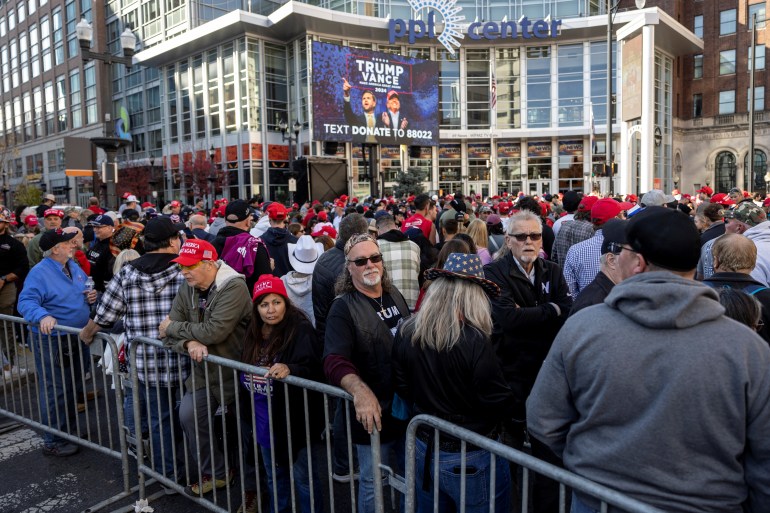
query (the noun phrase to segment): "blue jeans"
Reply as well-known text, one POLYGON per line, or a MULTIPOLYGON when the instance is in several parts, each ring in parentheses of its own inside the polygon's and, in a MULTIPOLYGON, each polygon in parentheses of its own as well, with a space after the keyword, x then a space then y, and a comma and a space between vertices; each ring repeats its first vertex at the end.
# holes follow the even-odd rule
MULTIPOLYGON (((139 381, 140 407, 139 415, 143 426, 148 425, 150 434, 152 461, 152 466, 155 471, 173 480, 175 475, 174 443, 180 430, 178 420, 179 396, 177 387, 170 388, 170 399, 169 395, 169 389, 165 387, 148 386, 143 382, 139 381), (147 420, 147 409, 149 409, 149 424, 147 420)), ((133 420, 130 427, 133 429, 133 420)))
MULTIPOLYGON (((358 513, 370 513, 375 511, 373 465, 370 445, 356 444, 355 447, 358 457, 360 471, 358 505, 358 513)), ((381 444, 381 463, 392 468, 395 471, 401 471, 404 467, 404 437, 397 440, 381 444)), ((404 498, 402 495, 400 511, 404 511, 404 498)))
MULTIPOLYGON (((300 451, 296 460, 293 465, 294 483, 299 502, 297 510, 304 513, 311 513, 311 503, 313 504, 315 513, 324 513, 324 507, 323 488, 319 471, 319 462, 313 461, 313 501, 311 502, 310 486, 308 470, 308 452, 307 447, 303 447, 300 451)), ((278 504, 277 513, 288 513, 292 511, 291 499, 290 474, 288 466, 275 466, 276 479, 276 490, 273 489, 273 468, 270 448, 260 446, 260 451, 262 456, 270 503, 270 513, 276 513, 274 497, 277 492, 278 504)))
MULTIPOLYGON (((465 460, 466 468, 465 512, 470 513, 483 513, 489 511, 490 501, 490 480, 491 474, 490 453, 483 450, 467 451, 465 460)), ((461 453, 439 451, 439 476, 438 480, 439 498, 438 513, 446 513, 460 510, 461 499, 460 495, 462 478, 461 471, 461 453)), ((423 486, 427 445, 424 441, 416 439, 416 480, 418 513, 432 513, 434 509, 434 488, 435 478, 434 469, 435 453, 428 463, 429 471, 427 486, 423 486)), ((495 473, 496 471, 495 512, 506 512, 510 510, 511 502, 511 476, 508 462, 502 458, 496 458, 495 473)))
POLYGON ((578 496, 573 492, 572 495, 572 502, 571 506, 570 513, 599 513, 599 510, 593 508, 588 505, 584 502, 580 500, 578 496))
MULTIPOLYGON (((57 336, 38 335, 33 333, 30 336, 37 376, 41 417, 41 423, 54 429, 73 434, 77 412, 77 394, 83 390, 82 360, 90 359, 88 347, 83 344, 74 336, 62 334, 61 339, 57 336)), ((50 446, 64 442, 63 438, 45 431, 42 436, 45 445, 50 446)))

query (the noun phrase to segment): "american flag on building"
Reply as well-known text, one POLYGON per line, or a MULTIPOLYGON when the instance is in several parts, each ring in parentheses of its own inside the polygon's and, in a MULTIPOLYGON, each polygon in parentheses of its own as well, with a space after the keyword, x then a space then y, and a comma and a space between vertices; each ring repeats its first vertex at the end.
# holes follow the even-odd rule
POLYGON ((491 74, 490 96, 490 100, 489 105, 490 110, 494 110, 496 106, 497 101, 497 97, 496 90, 497 89, 495 73, 494 69, 492 69, 491 74))

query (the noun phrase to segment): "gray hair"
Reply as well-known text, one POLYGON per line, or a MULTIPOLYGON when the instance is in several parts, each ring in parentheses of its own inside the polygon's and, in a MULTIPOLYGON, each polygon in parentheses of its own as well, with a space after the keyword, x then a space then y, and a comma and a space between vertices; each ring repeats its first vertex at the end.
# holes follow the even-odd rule
POLYGON ((125 249, 120 252, 116 257, 113 267, 113 274, 116 275, 120 272, 121 268, 128 262, 140 257, 140 254, 136 250, 132 249, 125 249))
MULTIPOLYGON (((515 225, 520 222, 525 222, 534 221, 541 225, 542 223, 541 218, 529 210, 521 210, 510 216, 507 229, 505 236, 506 238, 515 232, 515 225)), ((499 260, 505 257, 511 253, 510 247, 508 246, 507 240, 498 251, 494 254, 494 260, 499 260)))
POLYGON ((431 282, 418 312, 402 325, 402 333, 411 335, 412 345, 418 345, 423 349, 432 349, 438 352, 449 351, 461 340, 464 326, 472 327, 488 338, 492 335, 491 307, 489 298, 481 287, 466 280, 458 279, 440 278, 431 282))

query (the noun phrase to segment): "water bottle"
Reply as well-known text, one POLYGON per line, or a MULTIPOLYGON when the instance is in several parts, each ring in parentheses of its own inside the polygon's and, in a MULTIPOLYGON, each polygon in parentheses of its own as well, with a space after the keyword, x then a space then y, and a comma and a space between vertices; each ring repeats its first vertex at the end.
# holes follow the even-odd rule
POLYGON ((94 281, 92 277, 88 276, 85 282, 85 292, 89 292, 94 289, 94 281))

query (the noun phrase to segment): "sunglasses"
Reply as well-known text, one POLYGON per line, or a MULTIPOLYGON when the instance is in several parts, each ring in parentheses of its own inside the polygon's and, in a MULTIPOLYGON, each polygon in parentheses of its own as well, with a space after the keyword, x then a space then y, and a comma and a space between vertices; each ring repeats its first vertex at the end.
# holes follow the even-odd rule
POLYGON ((534 241, 539 241, 542 237, 542 233, 534 232, 530 233, 523 233, 511 234, 508 236, 514 238, 520 242, 525 242, 528 238, 534 241))
POLYGON ((200 261, 192 265, 188 266, 186 266, 181 264, 177 264, 178 269, 181 271, 190 271, 195 269, 199 267, 203 262, 204 261, 200 261))
POLYGON ((368 260, 375 264, 382 261, 382 254, 376 254, 369 257, 366 257, 353 260, 348 260, 349 263, 353 263, 358 267, 362 267, 367 265, 368 260))

